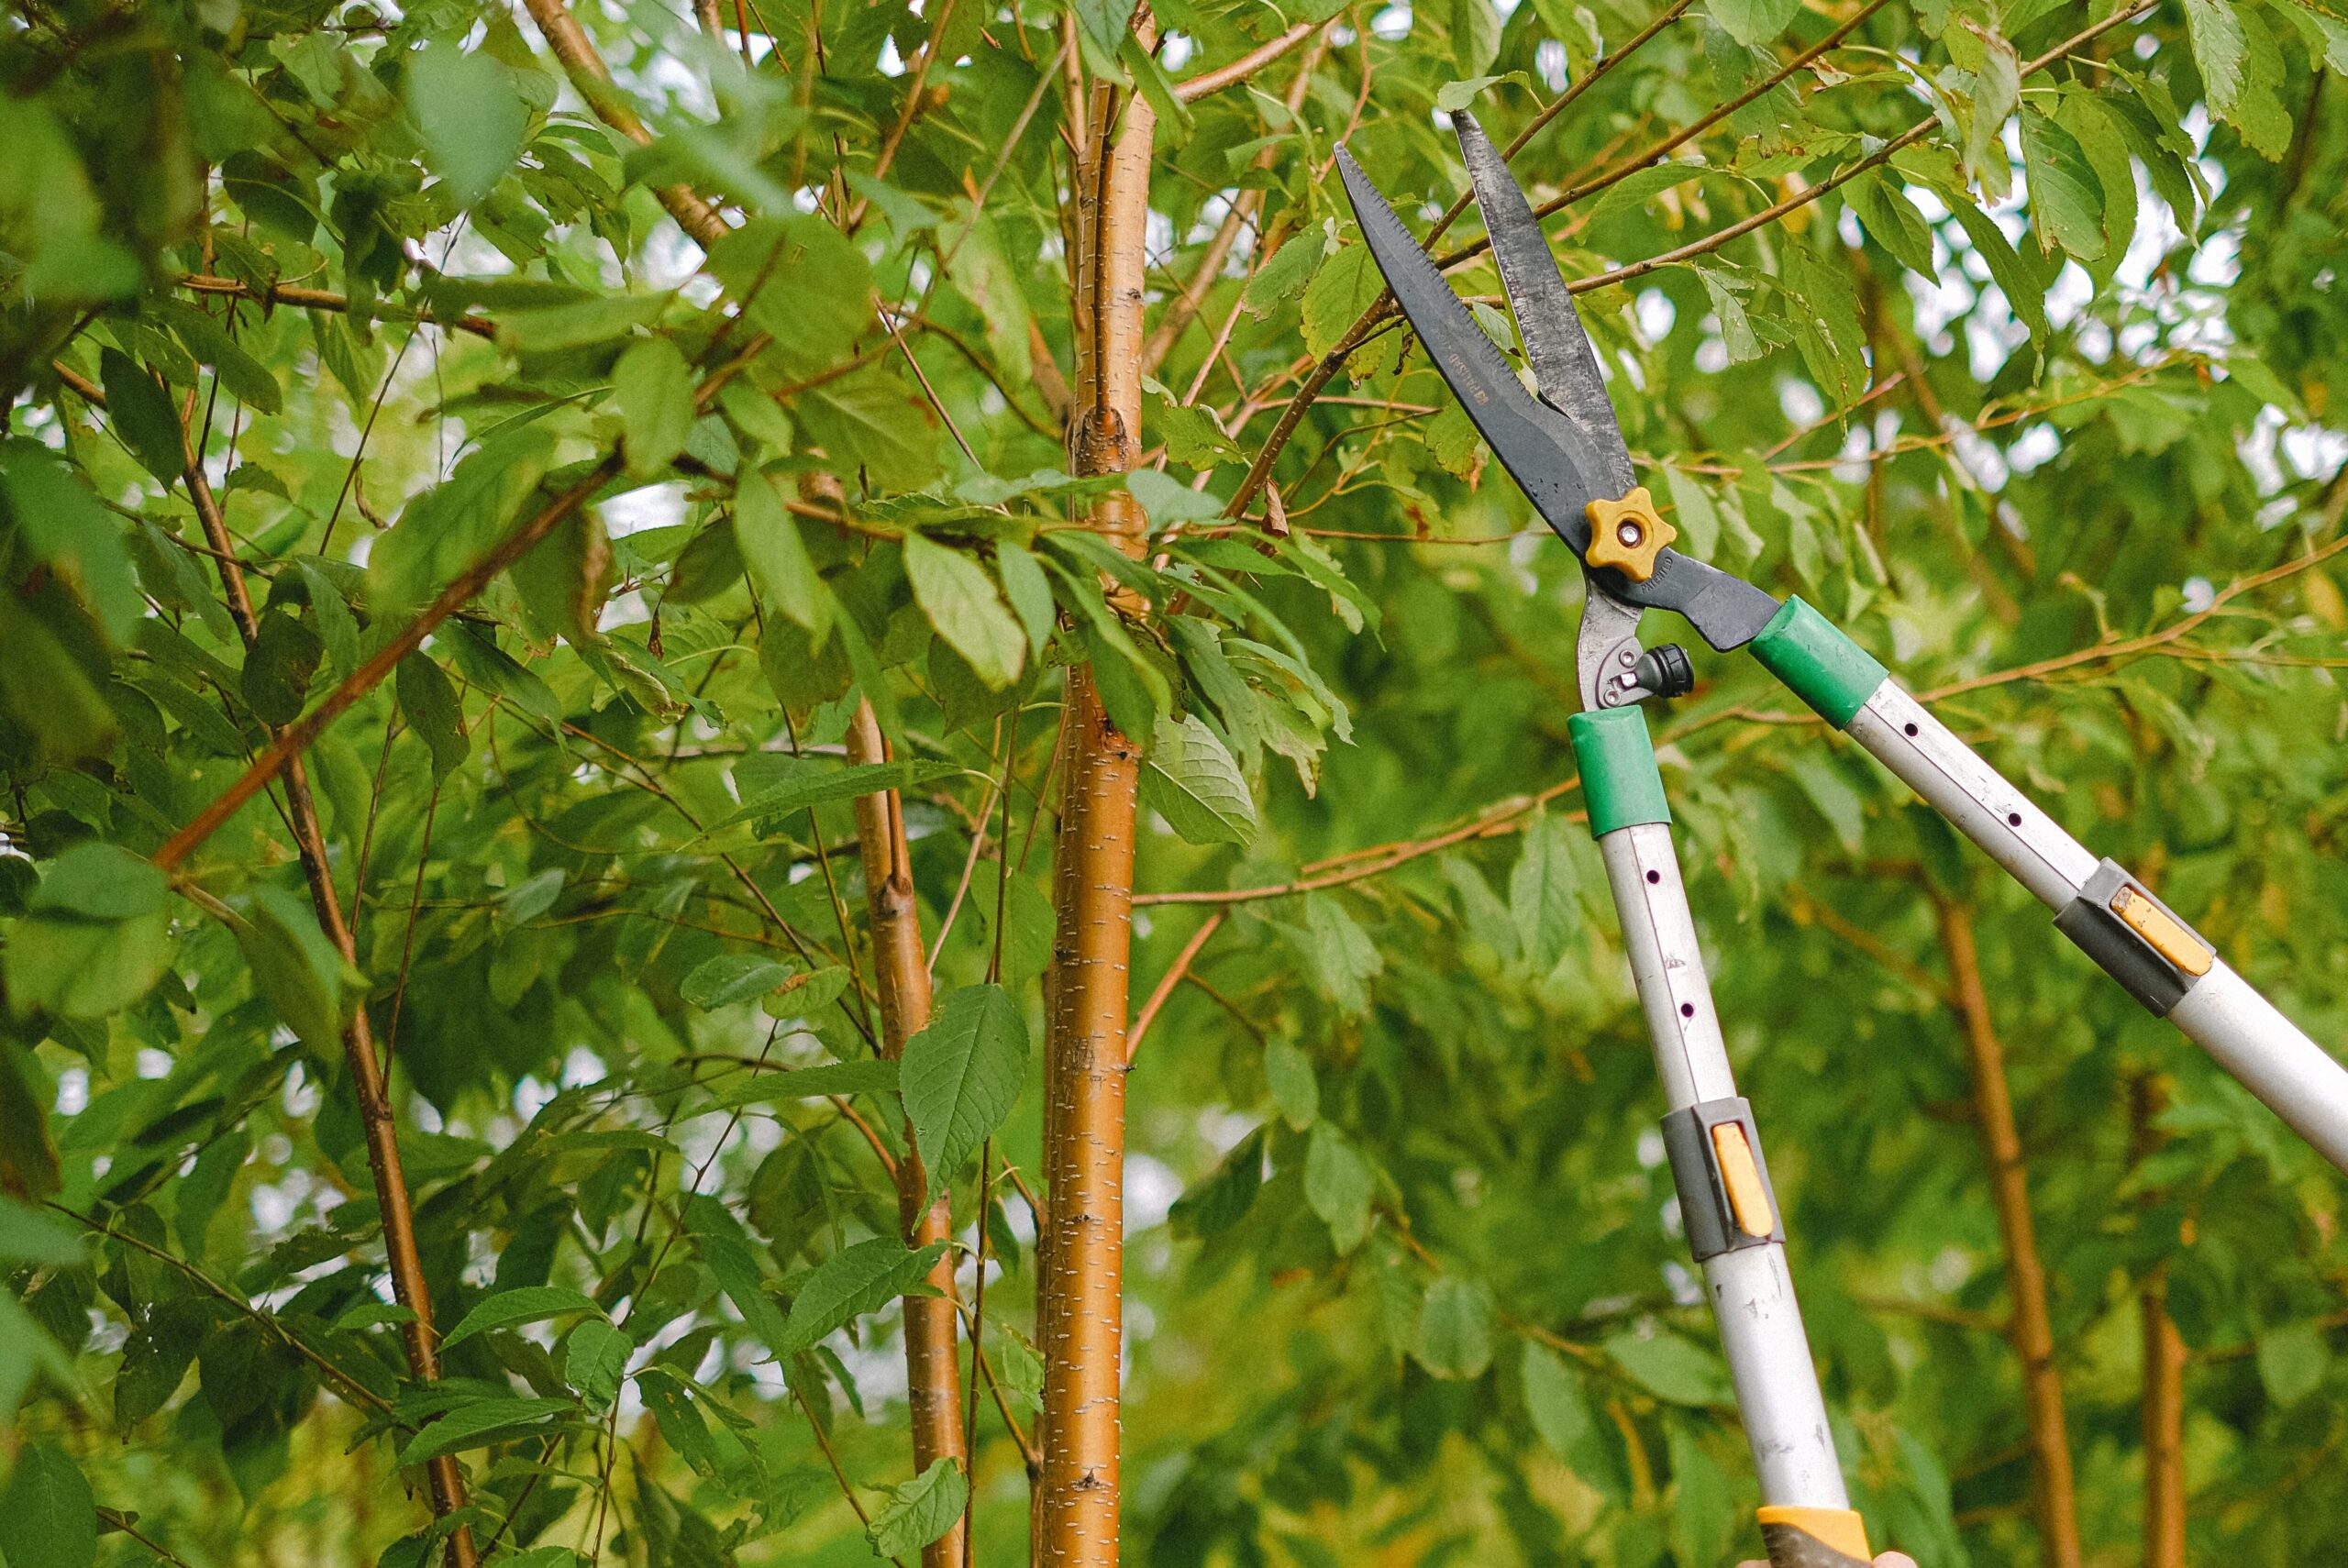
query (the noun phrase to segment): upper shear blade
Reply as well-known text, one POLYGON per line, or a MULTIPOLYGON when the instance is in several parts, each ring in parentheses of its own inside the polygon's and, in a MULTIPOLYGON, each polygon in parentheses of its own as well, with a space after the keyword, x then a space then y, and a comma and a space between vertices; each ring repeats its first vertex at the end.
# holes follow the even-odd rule
POLYGON ((1628 487, 1612 485, 1607 455, 1570 418, 1525 391, 1507 359, 1480 327, 1347 150, 1340 147, 1336 165, 1373 256, 1428 354, 1503 466, 1512 474, 1550 525, 1581 556, 1589 546, 1589 527, 1584 508, 1593 499, 1614 499, 1628 487))
POLYGON ((1452 118, 1511 307, 1534 371, 1540 396, 1580 429, 1604 461, 1605 499, 1620 498, 1637 483, 1593 347, 1527 196, 1507 168, 1504 158, 1472 115, 1462 110, 1452 118))

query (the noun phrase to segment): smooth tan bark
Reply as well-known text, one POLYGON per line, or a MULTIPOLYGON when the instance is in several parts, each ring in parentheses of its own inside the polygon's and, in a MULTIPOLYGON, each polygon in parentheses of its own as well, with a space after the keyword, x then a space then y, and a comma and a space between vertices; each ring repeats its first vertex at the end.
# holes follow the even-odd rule
MULTIPOLYGON (((1053 1568, 1114 1568, 1119 1553, 1124 1110, 1130 994, 1131 911, 1140 748, 1109 721, 1089 666, 1074 667, 1067 679, 1060 818, 1055 860, 1056 940, 1047 991, 1045 1158, 1050 1216, 1038 1247, 1038 1329, 1046 1372, 1040 1440, 1043 1461, 1034 1507, 1034 1559, 1053 1568)), ((1146 223, 1154 119, 1146 101, 1096 89, 1075 174, 1078 373, 1070 433, 1071 469, 1080 475, 1124 472, 1139 454, 1146 223)), ((1090 522, 1129 553, 1142 547, 1143 517, 1130 495, 1121 491, 1098 499, 1090 522)))
MULTIPOLYGON (((929 1023, 932 996, 900 795, 891 790, 856 799, 855 812, 867 891, 884 1058, 901 1056, 906 1041, 929 1023)), ((925 1277, 937 1294, 903 1299, 911 1434, 917 1474, 943 1456, 968 1471, 957 1346, 957 1307, 953 1254, 949 1250, 925 1277)), ((942 1191, 934 1204, 923 1205, 928 1175, 908 1135, 895 1171, 902 1228, 908 1246, 917 1248, 951 1238, 950 1198, 942 1191)), ((890 749, 869 703, 860 703, 849 725, 846 745, 851 764, 888 761, 890 749)), ((924 1568, 958 1568, 964 1557, 964 1525, 960 1522, 922 1551, 924 1568)))
POLYGON ((2045 1568, 2080 1568, 2074 1478, 2048 1309, 2046 1280, 2029 1206, 2026 1166, 2006 1080, 2003 1050, 1993 1025, 1970 914, 1961 903, 1944 899, 1939 905, 1940 926, 1967 1047, 1978 1128, 1989 1163, 1993 1198, 2003 1241, 2011 1311, 2007 1332, 2022 1366, 2028 1445, 2032 1462, 2032 1502, 2045 1568))

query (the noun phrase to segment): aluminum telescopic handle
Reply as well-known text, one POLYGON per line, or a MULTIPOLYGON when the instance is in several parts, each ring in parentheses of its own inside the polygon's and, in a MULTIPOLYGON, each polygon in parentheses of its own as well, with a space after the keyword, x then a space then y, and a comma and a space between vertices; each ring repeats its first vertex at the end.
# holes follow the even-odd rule
POLYGON ((1757 657, 1827 721, 1842 728, 2053 911, 2056 927, 2157 1017, 2167 1018, 2336 1166, 2348 1173, 2348 1071, 2219 958, 2215 947, 2122 867, 2091 854, 1890 679, 1879 664, 1804 602, 1794 598, 1752 646, 1757 657))
POLYGON ((1569 724, 1589 809, 1669 1110, 1663 1124, 1685 1230, 1706 1284, 1760 1483, 1763 1533, 1776 1568, 1843 1568, 1868 1562, 1864 1525, 1849 1502, 1785 1254, 1784 1230, 1750 1106, 1737 1095, 1687 899, 1644 715, 1634 707, 1576 714, 1569 724))

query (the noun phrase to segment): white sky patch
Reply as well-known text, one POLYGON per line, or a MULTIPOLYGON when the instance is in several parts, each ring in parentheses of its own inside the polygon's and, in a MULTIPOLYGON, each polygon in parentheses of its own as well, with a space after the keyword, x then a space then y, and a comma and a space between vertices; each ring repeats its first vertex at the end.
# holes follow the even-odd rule
POLYGON ((1155 1228, 1165 1221, 1172 1205, 1182 1192, 1182 1181, 1168 1165, 1144 1153, 1128 1151, 1124 1174, 1124 1231, 1128 1236, 1155 1228))

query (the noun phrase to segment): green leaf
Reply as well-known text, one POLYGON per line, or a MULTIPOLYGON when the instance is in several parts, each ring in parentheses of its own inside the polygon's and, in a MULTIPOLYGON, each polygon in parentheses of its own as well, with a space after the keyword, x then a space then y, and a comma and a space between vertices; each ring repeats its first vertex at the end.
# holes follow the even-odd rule
POLYGON ((408 67, 406 96, 411 117, 423 142, 427 164, 441 177, 457 206, 469 208, 483 199, 517 161, 528 129, 528 116, 507 69, 485 53, 464 53, 453 43, 435 42, 415 56, 408 67))
POLYGON ((346 679, 357 668, 360 659, 360 629, 346 600, 315 558, 299 560, 296 564, 317 625, 317 631, 337 679, 346 679))
POLYGON ((1384 280, 1365 245, 1357 244, 1337 248, 1322 262, 1304 293, 1302 307, 1303 343, 1307 352, 1316 357, 1325 357, 1384 290, 1384 280))
POLYGON ((1523 1391, 1528 1414, 1539 1439, 1585 1479, 1611 1491, 1614 1470, 1601 1438, 1582 1376, 1545 1345, 1527 1344, 1522 1366, 1523 1391))
POLYGON ((1707 9, 1712 19, 1738 43, 1749 49, 1770 44, 1780 37, 1800 9, 1800 0, 1707 0, 1707 9))
POLYGON ((1026 655, 1026 634, 981 566, 965 555, 936 545, 914 533, 904 538, 904 567, 915 599, 936 631, 991 690, 1002 690, 1018 677, 1026 655))
POLYGON ((1788 766, 1803 792, 1829 824, 1845 853, 1855 857, 1861 853, 1864 836, 1864 805, 1858 794, 1827 754, 1806 751, 1789 760, 1788 766))
POLYGON ((1368 1234, 1377 1178, 1362 1154, 1332 1124, 1322 1121, 1312 1125, 1302 1183, 1309 1206, 1327 1224, 1335 1249, 1341 1256, 1351 1253, 1368 1234))
POLYGON ((1583 922, 1578 900, 1579 878, 1574 856, 1574 830, 1560 817, 1543 810, 1531 819, 1510 883, 1511 917, 1518 932, 1520 949, 1536 974, 1545 974, 1556 966, 1568 942, 1579 932, 1583 922))
POLYGON ((411 502, 395 525, 376 539, 368 562, 369 595, 377 609, 394 613, 413 609, 475 563, 504 537, 517 511, 535 491, 547 465, 549 445, 530 431, 493 437, 460 461, 449 480, 411 502))
POLYGON ((1674 1404, 1705 1407, 1733 1404, 1734 1397, 1725 1367, 1712 1353, 1670 1331, 1658 1331, 1649 1338, 1626 1331, 1606 1340, 1605 1352, 1635 1381, 1660 1398, 1674 1404))
POLYGON ((2103 221, 2107 204, 2102 184, 2084 149, 2070 133, 2034 107, 2022 107, 2021 137, 2032 223, 2043 252, 2058 248, 2085 262, 2103 257, 2108 244, 2103 221))
POLYGON ((779 348, 795 364, 811 371, 826 368, 852 349, 862 332, 874 325, 870 266, 863 251, 825 218, 811 214, 793 214, 785 218, 759 217, 740 226, 711 246, 706 264, 757 326, 774 336, 779 348))
POLYGON ((499 1397, 459 1406, 423 1429, 400 1450, 397 1462, 404 1466, 419 1464, 443 1454, 486 1447, 507 1440, 543 1423, 548 1416, 576 1409, 570 1401, 560 1398, 499 1397))
POLYGON ((182 421, 168 391, 151 374, 116 348, 105 348, 100 355, 101 380, 106 394, 107 414, 113 427, 143 467, 168 488, 179 480, 186 466, 182 421))
POLYGON ((1282 1117, 1293 1130, 1303 1132, 1318 1120, 1320 1101, 1317 1076, 1311 1057, 1290 1040, 1275 1038, 1266 1045, 1264 1066, 1268 1088, 1282 1117))
POLYGON ((453 685, 436 661, 419 650, 402 658, 395 668, 395 694, 404 716, 429 748, 435 781, 443 780, 466 760, 471 746, 464 730, 461 707, 453 685))
POLYGON ((616 1398, 635 1347, 631 1337, 599 1316, 582 1320, 569 1334, 564 1353, 563 1379, 594 1410, 607 1409, 616 1398))
POLYGON ((1324 229, 1313 226, 1288 238, 1251 277, 1243 293, 1243 306, 1257 320, 1267 319, 1286 301, 1299 297, 1305 292, 1331 248, 1332 241, 1324 229))
POLYGON ((880 491, 913 491, 926 486, 937 474, 939 433, 929 403, 877 368, 809 388, 792 405, 808 445, 819 450, 842 473, 859 476, 869 489, 880 491))
POLYGON ((996 547, 997 570, 1006 597, 1026 633, 1031 654, 1040 661, 1057 624, 1057 613, 1048 580, 1041 565, 1028 550, 1009 541, 1000 541, 996 547))
POLYGON ((895 1091, 899 1086, 900 1064, 894 1061, 869 1059, 758 1073, 751 1079, 719 1091, 703 1110, 720 1111, 781 1100, 842 1094, 895 1091))
POLYGON ((2026 271, 2023 263, 1995 222, 1979 209, 1968 194, 1942 186, 1934 191, 1950 208, 2019 319, 2029 327, 2033 343, 2043 347, 2050 331, 2043 284, 2026 271))
POLYGON ((544 355, 588 347, 625 337, 657 319, 665 301, 659 295, 611 294, 564 304, 509 310, 497 316, 497 343, 511 351, 544 355))
POLYGON ((1868 234, 1902 265, 1928 281, 1935 276, 1933 235, 1925 218, 1897 180, 1879 171, 1871 171, 1846 185, 1847 196, 1868 234))
POLYGON ((884 763, 854 765, 837 769, 811 767, 754 794, 733 812, 704 830, 711 833, 748 821, 783 817, 813 806, 892 790, 904 790, 963 772, 958 765, 935 761, 898 761, 884 763))
POLYGON ((603 1316, 603 1309, 593 1299, 572 1288, 550 1286, 515 1287, 491 1295, 474 1306, 441 1341, 443 1350, 480 1333, 539 1321, 577 1311, 603 1316))
POLYGON ((1673 1546, 1679 1561, 1691 1563, 1724 1562, 1729 1559, 1739 1524, 1727 1473, 1697 1439, 1696 1433, 1685 1423, 1675 1422, 1669 1425, 1667 1439, 1674 1489, 1672 1525, 1673 1546))
POLYGON ((297 1038, 325 1058, 339 1051, 343 1017, 341 955, 324 934, 309 904, 280 888, 260 887, 231 909, 236 916, 232 929, 252 977, 254 988, 297 1038))
POLYGON ((1445 1274, 1430 1282, 1420 1307, 1413 1353, 1429 1373, 1441 1379, 1462 1380, 1478 1378, 1490 1364, 1494 1307, 1485 1286, 1445 1274))
POLYGON ((2256 1343, 2256 1362, 2260 1378, 2270 1397, 2281 1407, 2294 1406, 2321 1386, 2332 1356, 2319 1325, 2303 1321, 2260 1336, 2256 1343))
POLYGON ((836 611, 834 596, 813 563, 796 523, 771 478, 754 469, 742 475, 737 483, 733 517, 736 540, 752 583, 764 604, 805 629, 819 649, 830 632, 836 611))
POLYGON ((92 842, 76 845, 59 857, 30 898, 26 917, 16 923, 0 960, 12 1006, 20 1016, 40 1010, 73 1019, 103 1017, 140 999, 162 975, 170 958, 168 882, 151 864, 116 846, 92 842))
MULTIPOLYGON (((66 580, 116 644, 126 641, 145 610, 120 523, 102 506, 82 477, 37 443, 20 438, 0 439, 0 482, 17 526, 34 555, 66 580)), ((199 602, 214 603, 208 592, 198 587, 199 602)))
POLYGON ((946 1535, 961 1518, 969 1496, 968 1482, 953 1459, 940 1456, 919 1476, 892 1489, 888 1501, 873 1517, 866 1533, 876 1557, 908 1557, 946 1535))
POLYGON ((949 1244, 942 1240, 911 1252, 893 1237, 880 1237, 847 1247, 830 1258, 803 1280, 792 1306, 782 1342, 773 1348, 782 1359, 813 1348, 826 1336, 861 1313, 872 1311, 919 1286, 949 1244))
POLYGON ((311 686, 327 650, 321 635, 283 610, 271 610, 260 617, 255 643, 248 653, 239 681, 240 691, 256 716, 268 724, 287 725, 301 716, 311 686))
POLYGON ((1126 476, 1126 485, 1147 514, 1151 532, 1160 532, 1179 522, 1206 522, 1220 516, 1224 502, 1204 491, 1196 490, 1155 469, 1138 469, 1126 476))
POLYGON ((930 1023, 905 1043, 899 1082, 906 1115, 926 1165, 929 1185, 925 1205, 958 1173, 964 1160, 1000 1128, 1024 1087, 1029 1051, 1027 1030, 1019 1004, 999 985, 960 987, 942 999, 930 1023))
POLYGON ((685 447, 696 416, 692 370, 675 345, 663 337, 637 339, 621 356, 613 370, 614 393, 624 424, 622 440, 629 473, 640 477, 658 476, 685 447))
POLYGON ((1222 843, 1246 844, 1256 835, 1257 824, 1254 803, 1235 760, 1214 732, 1194 715, 1186 714, 1157 723, 1140 782, 1140 798, 1190 844, 1203 845, 1222 843))
POLYGON ((80 1234, 74 1228, 47 1213, 14 1199, 0 1196, 0 1262, 62 1267, 75 1266, 87 1260, 80 1234))
POLYGON ((165 1407, 178 1391, 194 1360, 207 1322, 202 1304, 191 1300, 160 1302, 150 1310, 145 1322, 135 1327, 126 1341, 114 1387, 114 1410, 116 1428, 125 1433, 165 1407))
POLYGON ((773 991, 803 967, 756 955, 729 954, 716 955, 697 966, 680 985, 679 993, 690 1005, 710 1011, 773 991))
POLYGON ((5 1492, 0 1492, 0 1550, 12 1568, 91 1568, 97 1553, 97 1515, 90 1486, 72 1459, 52 1442, 29 1444, 19 1452, 5 1492))

